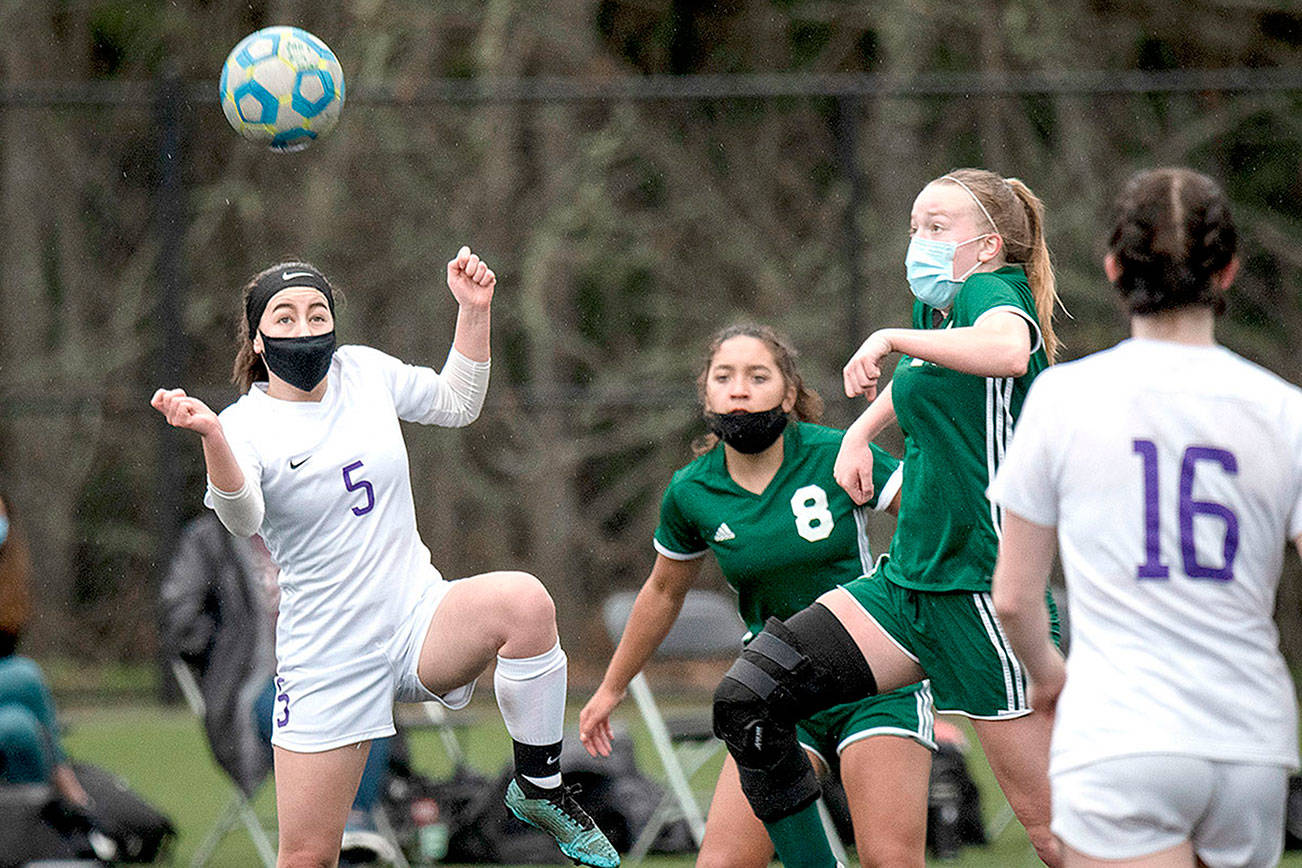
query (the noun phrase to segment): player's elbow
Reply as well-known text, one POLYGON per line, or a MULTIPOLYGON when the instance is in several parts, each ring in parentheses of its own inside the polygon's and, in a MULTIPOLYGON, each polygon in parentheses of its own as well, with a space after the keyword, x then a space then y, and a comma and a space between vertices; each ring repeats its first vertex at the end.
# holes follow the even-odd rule
POLYGON ((477 406, 473 407, 463 407, 453 417, 452 424, 448 427, 467 427, 479 418, 481 408, 477 406))
POLYGON ((997 618, 1004 623, 1015 622, 1024 616, 1026 603, 1024 596, 1006 573, 997 568, 992 585, 991 596, 997 618))
POLYGON ((1030 353, 1026 346, 1010 342, 997 348, 991 354, 990 361, 992 369, 990 376, 1016 378, 1026 374, 1029 367, 1030 353))
POLYGON ((233 535, 245 538, 250 537, 259 532, 261 525, 261 516, 250 514, 225 515, 221 512, 217 512, 222 524, 233 535))

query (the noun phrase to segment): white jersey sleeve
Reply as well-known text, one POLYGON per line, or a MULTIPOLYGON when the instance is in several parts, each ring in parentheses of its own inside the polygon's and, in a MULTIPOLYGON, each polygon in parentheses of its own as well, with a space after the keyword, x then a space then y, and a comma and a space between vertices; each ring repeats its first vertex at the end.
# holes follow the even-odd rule
POLYGON ((1063 441, 1059 430, 1065 414, 1056 401, 1051 368, 1037 377, 1028 394, 1004 460, 988 490, 988 497, 1005 509, 1039 525, 1049 527, 1058 525, 1059 476, 1058 459, 1062 452, 1054 447, 1063 441))
POLYGON ((224 434, 244 477, 244 484, 238 491, 228 492, 217 489, 209 479, 203 503, 214 511, 227 530, 237 536, 248 537, 257 533, 261 527, 265 512, 265 505, 261 487, 261 465, 256 450, 236 433, 241 427, 237 424, 233 425, 229 422, 241 412, 233 405, 221 414, 224 434))
POLYGON ((349 346, 346 351, 380 372, 392 396, 398 416, 405 421, 449 427, 464 427, 474 421, 481 411, 487 390, 490 362, 474 362, 455 349, 451 349, 442 372, 437 372, 430 367, 407 364, 378 350, 361 346, 349 346))

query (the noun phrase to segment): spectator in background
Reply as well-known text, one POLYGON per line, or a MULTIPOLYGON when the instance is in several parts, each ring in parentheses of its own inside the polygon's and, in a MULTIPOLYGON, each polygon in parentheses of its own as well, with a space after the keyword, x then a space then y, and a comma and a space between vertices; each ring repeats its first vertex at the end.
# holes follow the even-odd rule
POLYGON ((50 783, 64 799, 79 808, 87 808, 89 800, 62 750, 52 697, 39 667, 33 660, 16 654, 17 645, 31 617, 30 562, 27 547, 9 502, 0 496, 0 783, 50 783))

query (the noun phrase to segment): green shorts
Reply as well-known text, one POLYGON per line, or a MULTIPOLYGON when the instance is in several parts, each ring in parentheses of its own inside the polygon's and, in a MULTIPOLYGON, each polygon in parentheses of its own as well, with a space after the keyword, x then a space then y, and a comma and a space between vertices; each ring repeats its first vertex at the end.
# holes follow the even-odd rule
POLYGON ((813 715, 797 724, 797 736, 800 743, 815 753, 830 768, 835 768, 835 758, 851 743, 874 736, 889 735, 913 739, 934 752, 934 711, 930 685, 925 681, 884 694, 831 707, 813 715))
MULTIPOLYGON (((1028 682, 1022 665, 1015 656, 999 622, 989 593, 960 591, 928 592, 905 588, 890 582, 877 571, 843 585, 868 615, 906 655, 918 663, 931 682, 937 712, 956 713, 979 719, 1003 719, 1023 716, 1031 712, 1027 697, 1028 682)), ((1053 642, 1059 644, 1058 614, 1052 598, 1046 590, 1053 642)))

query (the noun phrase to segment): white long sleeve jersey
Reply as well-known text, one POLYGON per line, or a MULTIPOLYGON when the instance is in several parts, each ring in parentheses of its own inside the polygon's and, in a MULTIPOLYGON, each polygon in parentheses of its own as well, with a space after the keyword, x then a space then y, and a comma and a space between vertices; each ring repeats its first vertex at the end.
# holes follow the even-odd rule
MULTIPOLYGON (((479 414, 487 382, 488 363, 475 363, 453 351, 442 374, 426 367, 408 365, 379 351, 361 346, 344 346, 334 352, 324 398, 319 402, 291 402, 268 397, 260 383, 219 415, 227 439, 249 486, 256 486, 265 510, 256 531, 262 535, 280 572, 281 603, 277 631, 278 665, 342 666, 359 653, 372 652, 413 609, 430 584, 444 581, 417 532, 408 458, 398 420, 457 427, 468 424, 479 414)), ((215 507, 211 487, 204 504, 215 507)))

